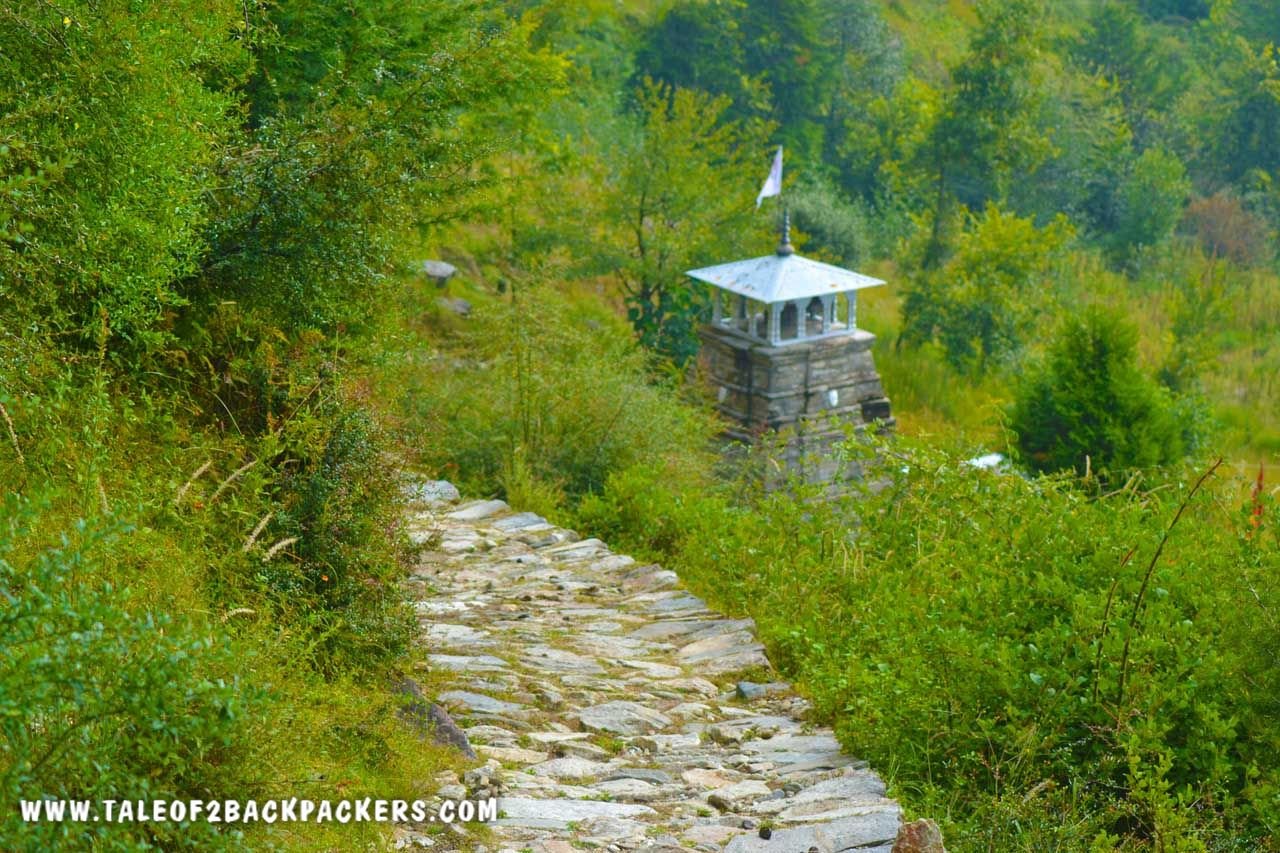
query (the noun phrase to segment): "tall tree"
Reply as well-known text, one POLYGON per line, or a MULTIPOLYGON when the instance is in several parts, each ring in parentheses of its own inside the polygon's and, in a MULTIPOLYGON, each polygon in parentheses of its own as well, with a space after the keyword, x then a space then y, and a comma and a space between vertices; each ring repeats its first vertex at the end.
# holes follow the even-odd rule
POLYGON ((1136 327, 1119 315, 1091 305, 1081 313, 1069 315, 1052 344, 1047 358, 1019 388, 1009 424, 1016 437, 1019 454, 1033 469, 1050 472, 1071 468, 1082 474, 1091 469, 1120 476, 1135 468, 1147 468, 1177 460, 1186 448, 1170 395, 1138 367, 1136 327))
POLYGON ((1013 175, 1023 175, 1039 166, 1052 150, 1048 137, 1035 121, 1041 96, 1037 60, 1040 38, 1040 6, 1033 0, 985 0, 978 6, 979 24, 966 55, 952 72, 953 85, 932 135, 929 152, 936 181, 933 234, 925 256, 926 265, 937 265, 945 253, 945 232, 954 214, 955 201, 973 210, 1003 196, 1013 175))
POLYGON ((683 274, 692 267, 729 259, 751 239, 754 183, 767 168, 767 123, 723 120, 730 99, 648 82, 639 91, 640 123, 632 140, 611 154, 614 169, 607 236, 630 319, 643 343, 680 365, 697 351, 695 329, 704 312, 706 294, 683 274))

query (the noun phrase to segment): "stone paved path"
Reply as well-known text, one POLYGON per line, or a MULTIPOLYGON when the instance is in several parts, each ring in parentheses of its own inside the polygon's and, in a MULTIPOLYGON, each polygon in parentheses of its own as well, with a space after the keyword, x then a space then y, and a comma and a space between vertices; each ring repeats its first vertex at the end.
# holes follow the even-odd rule
POLYGON ((411 580, 432 668, 456 672, 453 688, 436 696, 463 728, 484 764, 442 790, 442 796, 475 795, 487 787, 500 793, 500 820, 485 845, 498 852, 567 853, 576 848, 727 851, 734 853, 832 853, 848 850, 890 852, 901 812, 871 769, 842 753, 830 730, 805 723, 807 703, 784 684, 736 683, 735 675, 749 669, 759 675, 769 666, 749 620, 725 619, 679 586, 675 573, 613 553, 602 543, 553 526, 534 514, 514 512, 501 500, 459 503, 447 482, 418 485, 419 506, 411 528, 414 538, 431 545, 411 580))

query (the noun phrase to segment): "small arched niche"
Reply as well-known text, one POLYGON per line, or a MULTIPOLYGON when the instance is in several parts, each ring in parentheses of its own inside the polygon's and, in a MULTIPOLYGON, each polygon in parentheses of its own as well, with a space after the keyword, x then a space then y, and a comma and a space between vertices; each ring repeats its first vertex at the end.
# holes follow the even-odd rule
POLYGON ((791 340, 795 339, 799 336, 798 329, 799 312, 795 302, 787 302, 782 308, 780 316, 780 338, 783 340, 791 340))

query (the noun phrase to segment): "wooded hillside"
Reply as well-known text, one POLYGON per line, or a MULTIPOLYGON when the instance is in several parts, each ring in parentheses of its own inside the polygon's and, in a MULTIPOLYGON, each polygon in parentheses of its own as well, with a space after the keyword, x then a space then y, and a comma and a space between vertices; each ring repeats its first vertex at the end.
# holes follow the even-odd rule
MULTIPOLYGON (((807 693, 850 751, 871 761, 907 808, 938 819, 955 850, 1273 850, 1280 816, 1280 545, 1273 471, 1280 463, 1280 14, 1268 0, 636 0, 458 0, 314 2, 15 0, 0 10, 0 589, 0 798, 395 795, 429 790, 458 760, 405 729, 390 685, 423 660, 400 584, 414 551, 401 527, 403 471, 436 474, 660 561, 715 605, 756 619, 775 665, 807 693), (778 199, 754 200, 779 144, 797 251, 889 280, 858 306, 900 429, 844 451, 863 458, 875 489, 824 502, 804 487, 764 494, 758 473, 774 463, 767 445, 726 466, 696 356, 709 295, 685 270, 765 253, 777 244, 778 199), (977 471, 962 461, 987 450, 1008 455, 1006 471, 977 471), (445 288, 421 273, 427 257, 458 267, 445 288)), ((0 814, 0 848, 340 848, 385 842, 382 827, 24 824, 9 805, 0 814)))

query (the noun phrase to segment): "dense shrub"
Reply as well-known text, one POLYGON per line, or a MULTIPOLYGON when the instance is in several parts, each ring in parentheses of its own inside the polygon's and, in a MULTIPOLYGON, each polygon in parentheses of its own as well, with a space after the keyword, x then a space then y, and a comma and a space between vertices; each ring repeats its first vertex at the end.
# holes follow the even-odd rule
POLYGON ((226 0, 137 4, 122 2, 70 2, 56 6, 18 0, 0 18, 0 186, 0 270, 0 294, 38 328, 90 344, 99 342, 105 325, 117 343, 136 352, 167 344, 168 316, 185 301, 181 280, 198 267, 210 214, 208 193, 217 153, 234 131, 234 100, 210 79, 235 79, 249 67, 240 41, 229 36, 243 16, 240 4, 226 0))
POLYGON ((692 473, 706 468, 714 424, 700 409, 681 404, 672 388, 652 381, 651 360, 613 319, 602 313, 584 315, 577 305, 544 288, 521 291, 520 302, 483 308, 474 315, 449 352, 412 377, 417 384, 404 399, 418 425, 424 464, 458 478, 474 490, 512 494, 514 487, 535 488, 538 508, 545 509, 602 488, 610 474, 643 462, 675 458, 692 473))
POLYGON ((1273 629, 1280 611, 1274 500, 1259 491, 1242 501, 1241 484, 1210 479, 1193 498, 1191 481, 1176 478, 1094 499, 1083 495, 1076 480, 1063 476, 1033 479, 976 471, 948 455, 898 441, 871 470, 877 489, 843 505, 776 495, 743 509, 710 492, 672 492, 658 470, 613 477, 603 494, 583 504, 583 517, 621 542, 662 559, 699 593, 756 619, 782 672, 803 682, 847 748, 890 776, 895 790, 913 809, 945 820, 949 848, 1007 850, 1157 849, 1170 850, 1264 850, 1280 811, 1272 753, 1278 742, 1273 629), (1241 512, 1223 517, 1216 506, 1235 504, 1241 512))
POLYGON ((1210 196, 1193 200, 1188 206, 1183 216, 1183 225, 1196 239, 1205 253, 1213 257, 1223 257, 1243 266, 1251 266, 1264 259, 1272 252, 1268 244, 1270 236, 1266 221, 1248 209, 1233 195, 1221 191, 1210 196))
POLYGON ((21 823, 18 798, 203 799, 237 795, 244 786, 234 769, 237 751, 243 751, 247 718, 261 711, 258 690, 210 673, 231 670, 228 638, 147 608, 128 589, 86 580, 103 538, 128 532, 80 528, 59 548, 42 551, 34 559, 10 560, 33 510, 11 497, 0 514, 0 599, 5 604, 0 627, 0 795, 7 805, 0 819, 0 846, 13 850, 128 845, 150 842, 171 849, 209 849, 226 845, 238 847, 237 833, 202 821, 185 824, 21 823))
POLYGON ((991 205, 980 215, 971 215, 951 258, 940 268, 922 271, 910 281, 903 303, 903 340, 916 344, 935 340, 943 347, 949 361, 957 368, 981 372, 991 362, 1006 362, 1020 353, 1027 344, 1034 324, 1052 303, 1051 289, 1046 286, 1053 278, 1054 269, 1073 230, 1062 218, 1041 229, 1034 222, 991 205))
POLYGON ((1137 363, 1137 329, 1118 315, 1092 305, 1065 320, 1043 364, 1029 374, 1019 388, 1008 426, 1016 436, 1019 455, 1031 467, 1047 473, 1071 468, 1083 474, 1090 468, 1118 475, 1135 468, 1150 468, 1180 459, 1185 449, 1184 435, 1177 417, 1178 411, 1168 391, 1143 374, 1137 363))
POLYGON ((866 261, 870 253, 871 240, 867 209, 864 204, 850 202, 842 197, 834 185, 824 180, 808 179, 800 184, 791 194, 789 200, 796 225, 810 237, 813 246, 831 257, 837 263, 850 267, 866 261))
POLYGON ((1122 180, 1116 194, 1113 226, 1107 237, 1113 252, 1122 257, 1132 257, 1139 249, 1160 244, 1171 234, 1181 217, 1190 189, 1184 166, 1176 156, 1162 148, 1150 148, 1135 158, 1131 168, 1122 180))
POLYGON ((280 509, 271 526, 272 536, 297 540, 280 559, 265 563, 257 576, 289 611, 304 620, 315 639, 313 663, 328 674, 395 663, 407 652, 413 625, 397 586, 406 558, 399 474, 386 454, 387 440, 366 412, 335 405, 333 411, 316 413, 320 442, 310 456, 283 470, 275 503, 280 509))

